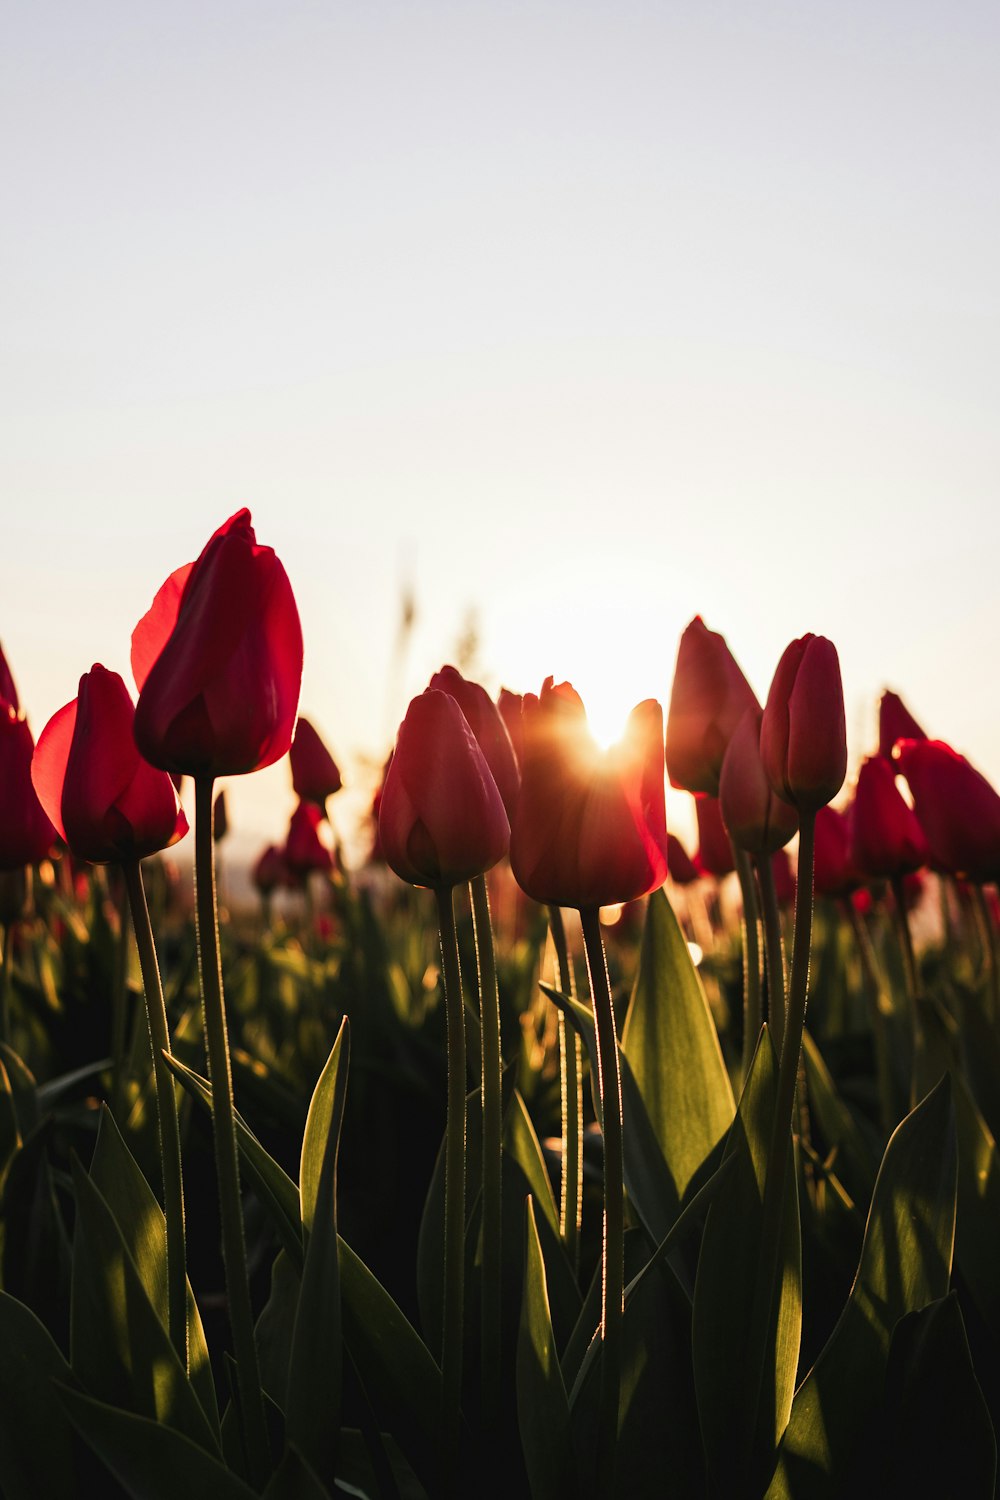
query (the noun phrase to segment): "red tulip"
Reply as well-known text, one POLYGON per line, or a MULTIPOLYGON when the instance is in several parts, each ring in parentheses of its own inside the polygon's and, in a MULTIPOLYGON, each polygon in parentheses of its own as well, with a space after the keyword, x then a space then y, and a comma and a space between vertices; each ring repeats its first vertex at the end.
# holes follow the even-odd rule
POLYGON ((683 886, 696 882, 700 877, 700 872, 680 841, 674 834, 668 834, 667 845, 668 876, 675 884, 683 886))
POLYGON ((289 870, 296 876, 304 876, 314 871, 326 872, 332 869, 333 863, 331 852, 321 839, 319 830, 323 820, 322 810, 314 802, 300 802, 292 814, 284 851, 284 859, 289 870))
POLYGON ((719 799, 700 793, 695 799, 695 803, 699 837, 699 846, 695 857, 697 865, 701 872, 721 879, 735 869, 735 862, 729 837, 723 822, 719 799))
POLYGON ((926 864, 929 852, 926 839, 915 815, 896 787, 894 769, 889 761, 878 755, 866 759, 860 770, 855 794, 851 824, 851 861, 864 876, 891 879, 914 871, 926 864))
POLYGON ((214 534, 197 560, 168 577, 132 635, 132 666, 140 692, 135 721, 136 740, 142 753, 154 764, 167 770, 210 777, 248 772, 273 763, 288 751, 295 723, 302 668, 302 637, 295 601, 285 571, 272 549, 257 545, 248 510, 236 513, 214 534))
POLYGON ((522 709, 523 695, 501 688, 497 701, 497 707, 509 735, 517 762, 520 767, 523 751, 522 709))
POLYGON ((283 850, 278 845, 270 845, 262 853, 254 864, 251 875, 254 885, 261 894, 267 896, 280 887, 292 886, 294 880, 286 862, 283 850))
POLYGON ((293 789, 300 800, 312 803, 324 809, 327 799, 342 788, 342 779, 339 769, 315 728, 306 718, 299 717, 289 754, 293 781, 293 789))
POLYGON ((816 894, 831 897, 844 896, 856 890, 862 879, 851 860, 851 811, 841 812, 828 805, 817 810, 815 826, 814 861, 814 882, 816 894))
POLYGON ((804 811, 815 810, 831 801, 843 785, 847 762, 846 727, 842 684, 836 647, 826 638, 809 634, 789 644, 779 661, 764 710, 760 734, 760 755, 766 776, 776 794, 804 811))
POLYGON ((569 684, 554 685, 551 677, 545 680, 540 696, 525 695, 522 712, 524 741, 521 787, 511 837, 511 862, 515 877, 527 895, 544 904, 585 908, 629 902, 659 887, 667 876, 667 860, 661 707, 648 699, 632 711, 623 740, 606 752, 601 752, 588 732, 583 702, 569 684))
POLYGON ((797 882, 791 861, 786 848, 780 848, 771 855, 771 864, 777 901, 780 908, 792 908, 796 898, 797 882))
POLYGON ((447 693, 429 689, 412 700, 401 725, 382 791, 379 812, 379 836, 383 858, 400 877, 416 885, 444 888, 468 880, 492 867, 507 852, 510 830, 503 802, 480 746, 457 700, 447 693))
POLYGON ((220 790, 214 801, 213 812, 213 838, 216 844, 220 843, 227 835, 229 830, 228 823, 228 816, 226 799, 224 790, 220 790))
POLYGON ((511 738, 497 707, 480 685, 465 679, 454 667, 446 666, 431 677, 428 689, 446 692, 458 702, 480 746, 501 796, 508 818, 512 820, 517 799, 520 778, 511 738))
POLYGON ((794 808, 774 794, 765 775, 760 756, 760 729, 763 710, 753 707, 745 712, 734 732, 724 758, 720 779, 719 802, 722 820, 729 835, 738 847, 756 856, 768 856, 789 842, 798 828, 798 817, 794 808))
POLYGON ((78 697, 55 714, 41 734, 31 766, 32 781, 44 809, 73 854, 92 863, 122 862, 142 858, 172 845, 187 832, 188 824, 168 775, 149 764, 137 750, 133 735, 134 708, 122 677, 96 664, 80 681, 78 697))
POLYGON ((0 703, 0 871, 13 871, 38 862, 48 854, 55 837, 55 831, 36 794, 32 782, 32 759, 34 744, 28 724, 9 702, 0 703))
POLYGON ((19 709, 19 702, 16 687, 11 673, 3 652, 0 647, 0 708, 6 705, 13 709, 16 715, 19 709))
POLYGON ((702 792, 717 797, 722 762, 731 737, 745 710, 757 706, 757 699, 721 634, 709 630, 698 615, 686 628, 680 640, 667 721, 665 759, 671 784, 695 793, 702 792))
POLYGON ((926 734, 910 713, 900 697, 892 691, 886 690, 882 695, 879 705, 879 755, 891 761, 894 744, 901 739, 923 740, 927 738, 926 734))
POLYGON ((893 755, 910 787, 917 819, 925 834, 935 866, 980 884, 1000 880, 1000 796, 989 782, 963 757, 942 741, 909 740, 898 742, 893 755))

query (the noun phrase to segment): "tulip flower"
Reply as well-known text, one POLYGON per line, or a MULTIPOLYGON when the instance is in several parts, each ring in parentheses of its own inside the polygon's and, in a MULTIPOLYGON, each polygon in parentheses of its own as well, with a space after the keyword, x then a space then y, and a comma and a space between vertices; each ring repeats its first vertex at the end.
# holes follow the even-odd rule
POLYGON ((879 705, 879 754, 887 760, 891 760, 894 746, 901 739, 925 740, 927 735, 910 713, 900 697, 894 692, 887 690, 882 695, 879 705))
POLYGON ((228 815, 225 791, 221 790, 216 797, 213 808, 213 838, 216 844, 220 844, 225 839, 229 832, 228 815))
POLYGON ((777 902, 781 909, 791 909, 794 905, 796 893, 796 878, 792 863, 786 848, 782 848, 775 851, 770 857, 770 864, 777 902))
POLYGON ((122 863, 143 858, 173 844, 187 832, 188 824, 168 775, 149 764, 141 755, 132 736, 134 711, 129 692, 120 676, 96 663, 80 680, 78 697, 58 711, 43 730, 34 754, 31 775, 37 795, 48 816, 74 855, 94 863, 122 863))
POLYGON ((14 871, 36 863, 47 855, 55 837, 55 831, 39 800, 32 782, 32 760, 34 744, 27 722, 8 701, 0 704, 0 871, 14 871))
POLYGON ((511 834, 511 861, 515 877, 526 893, 542 903, 585 908, 628 902, 661 886, 667 874, 664 777, 662 767, 662 712, 657 702, 648 699, 632 711, 624 739, 608 752, 601 752, 588 732, 583 702, 569 684, 554 685, 548 677, 539 696, 525 695, 523 710, 524 753, 521 790, 511 834))
POLYGON ((284 859, 288 869, 294 876, 305 877, 314 871, 328 872, 332 869, 333 863, 331 852, 322 841, 319 831, 323 818, 322 810, 314 803, 302 801, 298 804, 291 818, 284 851, 284 859))
POLYGON ((342 780, 339 768, 314 727, 306 718, 299 717, 289 754, 294 790, 301 801, 315 804, 325 811, 326 800, 342 788, 342 780))
POLYGON ((668 834, 667 843, 667 862, 669 879, 678 885, 683 886, 695 883, 700 878, 700 872, 681 842, 674 834, 668 834))
POLYGON ((896 787, 893 765, 881 755, 866 758, 859 772, 851 823, 851 861, 856 868, 868 877, 893 879, 917 870, 928 861, 928 845, 917 818, 896 787))
POLYGON ((0 648, 0 709, 5 705, 13 709, 16 715, 19 709, 19 702, 16 687, 2 648, 0 648))
POLYGON ((733 872, 736 867, 730 839, 723 822, 719 799, 705 794, 695 796, 695 804, 699 838, 699 844, 695 859, 700 873, 721 879, 733 872))
POLYGON ((269 845, 260 855, 252 868, 251 875, 253 883, 262 896, 270 896, 276 889, 293 884, 293 878, 286 862, 283 849, 276 845, 269 845))
POLYGON ((817 811, 815 825, 814 880, 816 894, 834 898, 846 896, 858 889, 862 877, 852 862, 851 820, 853 815, 850 809, 845 812, 826 805, 817 811))
POLYGON ((379 809, 379 837, 383 855, 393 871, 412 884, 433 887, 451 887, 491 868, 508 850, 510 829, 501 796, 474 734, 455 697, 431 688, 412 700, 398 732, 394 753, 385 778, 379 809))
POLYGON ((730 740, 745 710, 757 706, 756 697, 720 633, 710 631, 698 615, 686 628, 680 640, 667 721, 665 757, 671 784, 689 791, 717 796, 723 759, 730 740))
POLYGON ((847 762, 846 727, 842 684, 836 647, 826 638, 809 634, 789 644, 779 661, 764 710, 760 732, 760 753, 764 771, 775 793, 802 811, 814 811, 832 800, 844 782, 847 762))
POLYGON ((431 677, 428 689, 446 692, 455 699, 465 716, 482 751, 501 796, 509 821, 512 821, 517 799, 520 778, 512 741, 499 710, 481 686, 464 678, 454 667, 446 666, 431 677))
POLYGON ((162 586, 132 636, 132 667, 140 692, 135 721, 136 742, 146 759, 160 768, 204 778, 249 772, 273 763, 288 751, 294 730, 302 670, 302 636, 295 600, 285 571, 272 549, 257 544, 247 509, 234 514, 212 537, 196 561, 175 571, 162 586))
POLYGON ((773 793, 763 769, 760 756, 760 728, 763 715, 761 708, 751 708, 745 712, 734 732, 724 758, 720 778, 719 805, 722 819, 729 836, 738 847, 757 857, 767 856, 787 844, 798 828, 798 816, 794 809, 773 793))
POLYGON ((1000 880, 1000 796, 990 783, 961 755, 941 741, 907 739, 896 744, 894 758, 906 779, 913 798, 915 814, 925 835, 935 866, 979 884, 1000 880))
POLYGON ((523 750, 522 711, 523 695, 501 688, 497 701, 497 708, 504 723, 511 741, 517 762, 520 766, 523 750))

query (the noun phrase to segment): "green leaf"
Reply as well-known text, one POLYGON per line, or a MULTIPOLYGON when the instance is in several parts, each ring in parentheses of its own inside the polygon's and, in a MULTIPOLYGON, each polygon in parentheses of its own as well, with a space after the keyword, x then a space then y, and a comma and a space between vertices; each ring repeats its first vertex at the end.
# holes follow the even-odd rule
POLYGON ((23 1138, 37 1129, 40 1122, 36 1080, 21 1057, 8 1045, 0 1042, 0 1059, 7 1074, 20 1134, 23 1138))
MULTIPOLYGON (((97 1142, 90 1168, 90 1178, 107 1202, 138 1271, 144 1290, 168 1335, 166 1228, 165 1215, 121 1136, 109 1108, 102 1106, 97 1142)), ((219 1416, 209 1354, 199 1311, 189 1281, 187 1285, 187 1320, 189 1376, 214 1432, 219 1433, 219 1416)))
MULTIPOLYGON (((237 1111, 235 1117, 238 1148, 249 1179, 271 1219, 281 1244, 295 1265, 302 1267, 304 1254, 300 1218, 300 1196, 295 1184, 266 1151, 237 1111)), ((206 1080, 172 1056, 167 1055, 165 1061, 190 1096, 211 1113, 211 1088, 206 1080)))
POLYGON ((845 1309, 817 1361, 797 1391, 767 1500, 832 1500, 845 1494, 844 1481, 855 1447, 881 1394, 892 1332, 899 1318, 947 1295, 955 1227, 957 1167, 955 1129, 949 1081, 947 1076, 900 1124, 889 1141, 875 1185, 858 1272, 845 1309))
POLYGON ((876 1172, 876 1167, 857 1122, 840 1095, 818 1047, 808 1032, 803 1032, 803 1062, 806 1074, 809 1108, 828 1148, 836 1148, 836 1174, 855 1202, 863 1205, 870 1200, 876 1172))
POLYGON ((256 1323, 255 1334, 262 1387, 273 1402, 283 1411, 286 1404, 287 1378, 302 1274, 284 1250, 279 1250, 272 1264, 270 1295, 256 1323))
POLYGON ((8 1165, 23 1143, 18 1123, 14 1094, 6 1068, 0 1059, 0 1183, 1 1185, 8 1165))
POLYGON ((782 1233, 777 1286, 767 1285, 760 1265, 764 1186, 774 1121, 777 1066, 767 1026, 763 1027, 723 1157, 724 1163, 733 1162, 725 1192, 716 1197, 708 1212, 697 1269, 692 1326, 694 1373, 703 1443, 713 1494, 743 1494, 749 1473, 769 1469, 791 1407, 801 1332, 801 1252, 796 1180, 791 1150, 783 1186, 782 1233), (758 1299, 766 1298, 768 1308, 767 1340, 762 1361, 756 1331, 761 1326, 758 1299))
POLYGON ((690 1185, 732 1123, 736 1111, 732 1090, 702 985, 685 940, 663 889, 649 897, 637 977, 622 1032, 622 1046, 671 1177, 678 1202, 683 1201, 690 1185))
POLYGON ((346 1093, 350 1050, 350 1027, 345 1016, 329 1058, 314 1091, 306 1123, 301 1157, 300 1188, 303 1225, 308 1234, 289 1364, 285 1415, 288 1440, 296 1445, 307 1464, 326 1482, 332 1484, 340 1425, 342 1370, 342 1331, 336 1207, 337 1160, 346 1093))
POLYGON ((288 1445, 263 1494, 263 1500, 329 1500, 330 1492, 296 1447, 288 1445))
POLYGON ((86 1390, 109 1403, 175 1428, 209 1451, 218 1452, 218 1440, 150 1299, 112 1212, 100 1191, 74 1158, 73 1171, 77 1210, 74 1244, 71 1313, 71 1365, 86 1390))
POLYGON ((955 1074, 953 1084, 958 1146, 958 1201, 955 1248, 956 1264, 977 1308, 1000 1348, 1000 1159, 996 1144, 975 1104, 962 1075, 955 1074))
MULTIPOLYGON (((203 1448, 178 1431, 151 1418, 119 1409, 64 1386, 59 1386, 57 1396, 78 1431, 130 1494, 145 1500, 177 1500, 178 1495, 211 1496, 213 1500, 255 1500, 254 1491, 203 1448)), ((72 1495, 78 1492, 73 1488, 53 1493, 72 1495)))
POLYGON ((571 1437, 569 1406, 556 1350, 549 1307, 544 1261, 537 1231, 533 1199, 530 1195, 525 1201, 525 1246, 524 1289, 520 1319, 517 1358, 517 1404, 519 1429, 533 1500, 569 1500, 578 1493, 571 1437))
POLYGON ((392 1434, 406 1458, 431 1495, 441 1494, 441 1456, 446 1449, 442 1425, 442 1393, 441 1372, 429 1351, 388 1293, 341 1237, 339 1242, 342 1311, 345 1345, 350 1352, 380 1427, 392 1434))
POLYGON ((44 1496, 70 1496, 76 1493, 73 1433, 54 1395, 53 1380, 71 1381, 69 1365, 44 1326, 24 1304, 5 1292, 0 1292, 0 1455, 0 1491, 10 1500, 38 1500, 44 1496))

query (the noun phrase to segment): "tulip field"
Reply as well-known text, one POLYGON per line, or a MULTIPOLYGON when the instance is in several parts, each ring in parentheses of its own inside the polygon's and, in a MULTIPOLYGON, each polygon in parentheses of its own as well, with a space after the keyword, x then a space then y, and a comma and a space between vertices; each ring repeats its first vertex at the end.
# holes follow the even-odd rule
POLYGON ((964 753, 924 731, 894 691, 880 699, 878 745, 850 769, 836 644, 808 633, 788 644, 761 703, 725 640, 697 617, 682 634, 666 712, 653 697, 635 706, 619 743, 599 750, 578 693, 553 677, 498 696, 445 665, 407 708, 373 803, 366 860, 347 869, 326 822, 342 776, 299 700, 304 648, 292 582, 241 510, 216 531, 197 560, 148 581, 150 609, 131 631, 133 683, 83 659, 77 695, 44 725, 29 724, 31 689, 0 654, 0 1489, 6 1500, 89 1497, 425 1500, 831 1500, 902 1495, 987 1500, 996 1494, 1000 1380, 1000 796, 964 753), (260 852, 252 907, 224 901, 226 816, 218 782, 288 758, 297 803, 284 844, 260 852), (693 796, 699 848, 688 851, 666 828, 666 782, 693 796))

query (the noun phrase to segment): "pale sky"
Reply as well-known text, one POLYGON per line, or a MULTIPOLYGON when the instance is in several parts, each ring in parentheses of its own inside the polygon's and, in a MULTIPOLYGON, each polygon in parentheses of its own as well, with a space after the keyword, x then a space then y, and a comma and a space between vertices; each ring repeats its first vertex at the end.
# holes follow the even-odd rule
MULTIPOLYGON (((924 724, 1000 782, 1000 709, 994 656, 1000 631, 1000 8, 992 3, 461 3, 52 3, 6 6, 0 51, 0 402, 0 634, 36 735, 95 660, 128 675, 128 635, 161 581, 242 503, 284 562, 298 597, 307 649, 302 704, 358 786, 361 755, 381 760, 408 699, 450 657, 473 609, 485 684, 536 690, 546 672, 575 681, 605 732, 642 696, 668 701, 678 635, 694 612, 725 633, 762 699, 787 640, 812 629, 840 649, 854 759, 872 745, 876 694, 893 685, 924 724), (412 583, 418 616, 402 675, 391 671, 401 589, 412 583)), ((292 805, 284 767, 231 786, 231 821, 277 839, 292 805)))

